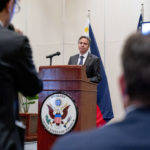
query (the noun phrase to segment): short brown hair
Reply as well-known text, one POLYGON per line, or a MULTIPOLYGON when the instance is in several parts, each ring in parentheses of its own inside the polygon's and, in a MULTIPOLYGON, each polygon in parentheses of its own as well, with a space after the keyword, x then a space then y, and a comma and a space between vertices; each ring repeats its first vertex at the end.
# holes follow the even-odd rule
POLYGON ((143 98, 148 99, 148 97, 150 101, 150 34, 148 35, 143 35, 140 33, 134 33, 129 37, 125 43, 122 54, 122 61, 125 78, 127 85, 127 91, 128 95, 132 98, 143 98))
POLYGON ((79 42, 82 38, 88 39, 87 40, 89 41, 89 45, 90 47, 91 39, 87 36, 83 36, 85 35, 81 36, 80 36, 78 40, 78 44, 79 42))

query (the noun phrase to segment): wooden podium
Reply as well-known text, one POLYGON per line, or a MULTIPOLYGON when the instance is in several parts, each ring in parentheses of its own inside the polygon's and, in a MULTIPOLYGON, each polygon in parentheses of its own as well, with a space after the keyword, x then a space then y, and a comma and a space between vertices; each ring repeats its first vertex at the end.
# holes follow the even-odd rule
POLYGON ((78 115, 77 122, 74 127, 72 131, 81 131, 90 129, 96 127, 96 100, 97 84, 96 84, 89 82, 86 76, 85 71, 85 66, 69 65, 64 65, 62 66, 41 66, 39 70, 40 76, 43 82, 43 91, 39 94, 38 113, 38 142, 37 146, 38 150, 50 150, 51 147, 55 141, 59 136, 51 134, 45 129, 41 121, 41 117, 40 113, 41 111, 41 107, 46 97, 56 92, 63 92, 70 96, 74 100, 78 110, 78 115))

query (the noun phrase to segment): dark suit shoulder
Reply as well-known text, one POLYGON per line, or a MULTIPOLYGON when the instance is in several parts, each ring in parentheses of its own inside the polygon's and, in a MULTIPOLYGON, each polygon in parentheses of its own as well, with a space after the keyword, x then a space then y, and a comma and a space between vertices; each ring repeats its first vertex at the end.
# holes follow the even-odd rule
POLYGON ((77 64, 78 59, 79 55, 80 54, 75 54, 77 55, 70 56, 68 63, 68 65, 73 65, 77 64))
POLYGON ((99 57, 97 57, 97 56, 90 53, 88 54, 90 58, 91 57, 94 59, 99 59, 99 57))
POLYGON ((16 46, 17 45, 18 46, 22 44, 23 43, 25 42, 23 41, 28 41, 28 38, 25 36, 17 33, 13 31, 9 30, 6 28, 1 28, 0 33, 1 37, 0 35, 0 41, 4 41, 5 42, 6 41, 5 45, 7 43, 8 46, 12 44, 14 45, 12 46, 16 46))
POLYGON ((79 54, 75 54, 77 55, 70 56, 70 58, 79 57, 79 54))
POLYGON ((29 41, 27 37, 23 35, 17 33, 13 31, 11 31, 6 28, 1 28, 0 31, 0 42, 1 52, 0 57, 6 57, 4 56, 10 57, 8 56, 13 57, 15 57, 13 56, 19 54, 17 53, 22 53, 24 49, 27 49, 23 47, 26 47, 24 46, 28 47, 29 43, 29 41))

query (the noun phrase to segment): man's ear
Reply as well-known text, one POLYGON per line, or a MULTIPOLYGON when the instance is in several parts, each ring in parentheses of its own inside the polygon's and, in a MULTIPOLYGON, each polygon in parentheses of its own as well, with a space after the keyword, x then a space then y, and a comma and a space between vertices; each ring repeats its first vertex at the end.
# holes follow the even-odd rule
POLYGON ((11 13, 12 9, 14 4, 13 5, 14 1, 12 0, 10 0, 6 5, 6 11, 9 13, 11 13))
POLYGON ((125 96, 127 94, 126 91, 126 83, 124 75, 122 74, 119 79, 119 83, 122 96, 125 96))
POLYGON ((123 103, 124 108, 127 108, 130 104, 130 99, 128 94, 127 91, 126 81, 124 75, 121 75, 119 79, 120 90, 122 95, 123 103))

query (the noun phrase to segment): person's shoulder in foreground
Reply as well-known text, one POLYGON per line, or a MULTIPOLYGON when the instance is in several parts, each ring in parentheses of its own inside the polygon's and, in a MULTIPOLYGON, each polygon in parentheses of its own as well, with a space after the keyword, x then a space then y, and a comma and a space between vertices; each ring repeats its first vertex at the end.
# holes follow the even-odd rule
POLYGON ((128 117, 125 118, 125 120, 111 125, 107 125, 104 127, 84 132, 74 132, 67 135, 57 140, 52 149, 53 150, 101 150, 99 149, 106 150, 149 150, 150 148, 150 137, 150 133, 148 132, 147 131, 149 127, 150 121, 149 117, 150 115, 150 108, 141 108, 143 109, 138 109, 130 113, 129 113, 128 117), (139 119, 140 115, 142 117, 139 119))
MULTIPOLYGON (((7 28, 1 27, 0 32, 1 33, 0 40, 7 41, 8 45, 6 46, 11 46, 12 44, 15 48, 16 45, 17 47, 18 45, 18 49, 20 48, 20 50, 23 50, 21 48, 23 47, 19 47, 20 46, 23 45, 27 42, 29 42, 28 38, 24 35, 16 32, 7 28)), ((5 43, 0 43, 3 44, 7 44, 5 43)))

